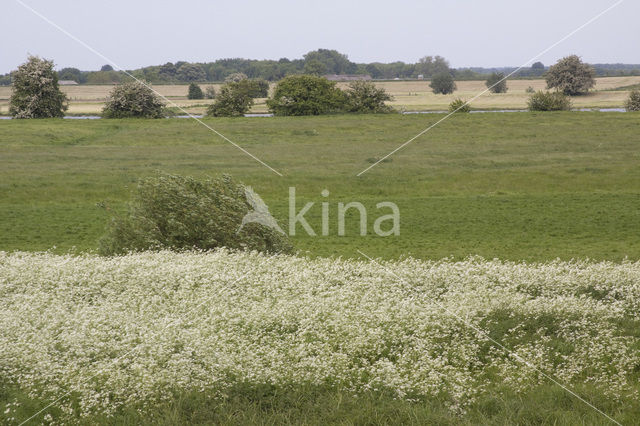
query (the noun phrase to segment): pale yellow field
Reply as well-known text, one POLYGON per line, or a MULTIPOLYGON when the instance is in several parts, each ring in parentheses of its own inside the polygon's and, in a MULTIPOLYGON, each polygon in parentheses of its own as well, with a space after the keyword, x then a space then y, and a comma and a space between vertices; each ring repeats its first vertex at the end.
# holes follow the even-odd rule
MULTIPOLYGON (((375 83, 380 87, 385 88, 394 98, 390 105, 402 110, 446 110, 450 102, 457 98, 470 99, 486 89, 484 81, 457 81, 457 92, 451 95, 436 95, 432 93, 428 81, 391 81, 375 83)), ((640 83, 640 76, 632 77, 610 77, 598 78, 595 89, 589 95, 572 98, 575 108, 621 107, 628 96, 627 91, 606 91, 606 90, 640 83)), ((509 91, 505 94, 496 94, 486 93, 472 102, 472 107, 478 109, 524 109, 529 95, 525 90, 529 87, 538 90, 545 90, 545 80, 508 80, 509 91)), ((68 95, 70 102, 69 114, 96 114, 100 112, 104 101, 113 86, 107 85, 82 85, 78 86, 62 86, 62 90, 68 95)), ((203 113, 212 100, 187 100, 187 85, 158 85, 153 88, 173 103, 193 113, 203 113)), ((0 87, 0 113, 7 113, 11 87, 0 87)), ((266 112, 265 99, 257 99, 252 112, 266 112)), ((219 91, 220 84, 203 84, 202 87, 213 86, 219 91)), ((345 88, 348 83, 338 83, 339 87, 345 88)))

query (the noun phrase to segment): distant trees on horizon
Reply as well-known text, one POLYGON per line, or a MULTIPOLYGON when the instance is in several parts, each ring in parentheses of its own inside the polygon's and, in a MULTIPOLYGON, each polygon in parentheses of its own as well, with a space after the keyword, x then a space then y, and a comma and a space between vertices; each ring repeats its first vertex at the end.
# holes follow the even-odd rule
MULTIPOLYGON (((134 77, 153 83, 219 82, 231 75, 241 73, 252 79, 259 78, 270 81, 277 81, 289 75, 300 74, 322 75, 329 74, 366 74, 375 79, 399 79, 418 78, 431 79, 434 75, 449 71, 456 80, 486 79, 490 73, 500 73, 509 74, 517 69, 513 67, 489 68, 472 67, 452 69, 446 59, 441 56, 424 56, 415 63, 407 63, 400 61, 388 63, 375 62, 369 63, 356 63, 349 60, 348 56, 335 50, 325 49, 317 49, 306 54, 300 59, 256 60, 237 58, 220 59, 212 62, 202 63, 193 63, 181 61, 149 66, 129 71, 134 77)), ((109 84, 125 82, 132 79, 121 71, 116 71, 108 64, 101 67, 101 71, 82 71, 77 68, 67 67, 58 71, 59 80, 72 80, 82 84, 109 84)), ((630 75, 640 75, 640 65, 610 64, 594 64, 596 75, 601 76, 630 75)), ((512 77, 540 77, 548 70, 540 61, 521 69, 512 77)), ((7 85, 11 83, 10 73, 0 77, 0 85, 7 85)))

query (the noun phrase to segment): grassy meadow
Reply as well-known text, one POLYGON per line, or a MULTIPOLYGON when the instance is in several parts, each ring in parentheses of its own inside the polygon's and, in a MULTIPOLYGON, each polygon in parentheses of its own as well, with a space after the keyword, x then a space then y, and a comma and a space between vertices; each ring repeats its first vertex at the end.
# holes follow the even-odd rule
MULTIPOLYGON (((415 111, 446 110, 450 102, 457 98, 470 99, 487 88, 484 81, 456 81, 458 89, 453 95, 434 95, 429 86, 429 81, 417 81, 393 81, 375 82, 379 86, 395 97, 389 104, 400 110, 415 111)), ((607 77, 597 78, 594 90, 586 96, 572 97, 574 108, 598 108, 621 107, 628 96, 630 88, 640 83, 640 76, 630 76, 626 77, 607 77)), ((529 94, 525 92, 529 86, 537 90, 545 90, 546 82, 542 79, 519 79, 508 81, 509 91, 505 94, 493 94, 487 93, 473 102, 471 107, 479 109, 526 109, 529 94)), ((66 93, 70 100, 69 114, 84 115, 101 113, 104 100, 113 86, 109 85, 80 85, 78 86, 61 86, 62 91, 66 93)), ((154 89, 171 101, 191 113, 202 114, 211 100, 187 100, 188 85, 155 85, 154 89)), ((0 114, 7 114, 11 87, 0 86, 0 114)), ((265 99, 256 99, 252 112, 259 113, 267 111, 265 99)), ((200 85, 203 89, 211 85, 218 91, 221 83, 206 83, 200 85)), ((344 88, 348 83, 340 82, 338 86, 344 88)))
POLYGON ((639 163, 640 121, 637 114, 583 112, 579 113, 506 113, 459 115, 448 120, 360 177, 355 175, 442 116, 437 114, 414 116, 334 116, 299 118, 206 119, 206 122, 285 175, 278 176, 192 120, 9 120, 0 122, 0 250, 26 250, 83 251, 95 249, 109 214, 95 205, 103 201, 116 211, 121 210, 139 178, 160 171, 198 176, 228 173, 256 189, 285 228, 288 220, 288 187, 295 187, 298 210, 307 202, 316 202, 305 216, 319 235, 322 201, 330 203, 330 235, 309 237, 300 226, 294 240, 297 249, 312 256, 357 256, 356 249, 367 249, 371 255, 392 258, 408 255, 424 258, 463 258, 470 255, 532 261, 579 258, 615 260, 640 258, 640 172, 639 163), (337 236, 337 202, 361 201, 368 209, 368 237, 359 237, 357 217, 347 217, 346 236, 337 236), (389 210, 377 210, 375 204, 384 201, 396 202, 401 212, 401 235, 381 238, 372 233, 373 221, 389 210), (326 188, 331 194, 325 200, 320 194, 326 188))
POLYGON ((0 423, 19 424, 69 390, 70 394, 33 420, 38 423, 61 419, 81 424, 610 424, 609 420, 552 383, 497 350, 441 308, 452 310, 565 384, 624 425, 638 417, 640 246, 640 113, 573 112, 456 114, 360 177, 356 174, 444 116, 440 114, 203 119, 210 125, 283 174, 277 175, 192 120, 0 120, 0 330, 0 423), (300 226, 292 240, 300 256, 267 258, 252 254, 146 253, 108 260, 92 255, 112 213, 96 206, 103 202, 115 213, 122 212, 138 179, 159 171, 196 176, 228 174, 254 188, 286 230, 289 187, 296 187, 297 211, 307 202, 315 203, 305 218, 320 235, 322 202, 329 202, 330 229, 328 236, 308 236, 300 226), (378 237, 372 231, 373 221, 382 213, 375 204, 391 200, 400 208, 400 236, 378 237), (347 216, 346 236, 337 235, 337 202, 361 201, 368 209, 367 236, 358 236, 358 218, 347 216), (358 250, 382 261, 365 262, 358 250), (191 317, 183 316, 201 303, 206 304, 191 317))

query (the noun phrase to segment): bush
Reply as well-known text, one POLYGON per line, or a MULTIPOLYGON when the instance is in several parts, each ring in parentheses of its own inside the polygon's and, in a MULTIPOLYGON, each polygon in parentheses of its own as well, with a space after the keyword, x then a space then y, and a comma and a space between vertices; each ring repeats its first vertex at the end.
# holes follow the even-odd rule
POLYGON ((248 80, 249 88, 249 95, 253 98, 264 98, 268 97, 269 84, 266 80, 262 79, 255 79, 251 80, 248 80))
POLYGON ((385 104, 385 101, 389 101, 393 99, 383 88, 378 88, 374 83, 365 81, 355 81, 350 83, 346 92, 346 110, 350 112, 365 113, 385 113, 392 112, 393 108, 385 104))
POLYGON ((625 107, 627 111, 640 111, 640 91, 638 90, 634 90, 630 93, 629 97, 625 103, 625 107))
POLYGON ((204 98, 204 94, 202 90, 198 84, 194 83, 190 83, 188 89, 188 99, 202 99, 204 98))
POLYGON ((207 115, 215 117, 235 117, 244 116, 250 109, 253 104, 253 100, 250 95, 251 89, 251 85, 247 79, 239 81, 227 83, 221 87, 219 94, 217 94, 215 102, 207 108, 207 115))
POLYGON ((108 118, 161 118, 166 116, 166 110, 164 104, 151 88, 137 81, 122 84, 115 87, 110 93, 103 109, 103 117, 108 118))
POLYGON ((449 108, 449 112, 463 113, 467 113, 471 111, 471 109, 470 105, 463 100, 459 98, 450 103, 449 108))
POLYGON ((216 97, 216 91, 214 86, 207 86, 205 90, 205 98, 208 99, 215 99, 216 97))
POLYGON ((433 93, 440 94, 450 94, 454 92, 457 88, 457 87, 451 74, 447 72, 443 72, 435 75, 431 80, 430 87, 433 89, 433 93))
POLYGON ((595 85, 595 69, 588 64, 584 64, 578 56, 572 55, 559 60, 556 64, 550 67, 546 74, 547 88, 551 89, 554 88, 562 92, 566 95, 578 95, 586 92, 595 85))
POLYGON ((252 250, 271 253, 282 252, 289 253, 293 250, 287 236, 277 230, 254 221, 243 225, 243 219, 248 212, 254 208, 259 197, 248 188, 236 182, 229 176, 213 179, 199 180, 189 177, 160 174, 158 176, 141 180, 124 216, 114 216, 109 225, 107 234, 100 240, 100 253, 106 255, 115 255, 133 251, 169 249, 179 250, 188 249, 201 249, 206 250, 222 247, 252 250))
POLYGON ((9 114, 15 118, 40 118, 63 117, 68 107, 66 95, 59 89, 57 73, 53 69, 53 62, 34 56, 30 56, 27 62, 19 66, 17 70, 12 74, 13 86, 9 104, 9 114))
POLYGON ((508 89, 507 84, 504 73, 497 73, 493 72, 487 79, 485 84, 488 89, 493 93, 506 93, 508 89))
POLYGON ((571 109, 571 102, 569 98, 561 92, 547 92, 539 91, 529 97, 528 104, 529 111, 562 111, 571 109))
POLYGON ((267 106, 271 112, 278 116, 293 116, 316 115, 342 111, 346 103, 346 97, 345 93, 336 87, 336 83, 330 81, 325 78, 309 75, 291 75, 281 80, 276 86, 272 97, 267 102, 267 106))

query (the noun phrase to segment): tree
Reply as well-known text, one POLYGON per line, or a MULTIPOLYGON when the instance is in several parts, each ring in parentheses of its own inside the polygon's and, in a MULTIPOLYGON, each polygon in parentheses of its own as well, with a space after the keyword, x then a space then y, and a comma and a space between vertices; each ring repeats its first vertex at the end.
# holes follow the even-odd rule
POLYGON ((487 79, 485 84, 489 90, 493 93, 506 93, 508 89, 505 77, 503 73, 499 73, 493 72, 487 79))
POLYGON ((530 111, 565 111, 571 109, 571 102, 569 98, 561 92, 547 92, 539 91, 530 96, 528 103, 528 107, 530 111))
POLYGON ((188 99, 202 99, 204 98, 204 94, 202 90, 198 84, 194 83, 190 83, 188 89, 188 99))
POLYGON ((137 81, 133 81, 116 86, 110 93, 103 109, 103 117, 108 118, 161 118, 166 116, 166 112, 164 104, 156 94, 147 86, 137 81))
POLYGON ((383 88, 378 88, 374 83, 365 81, 355 81, 350 83, 346 92, 346 100, 347 98, 346 109, 348 112, 369 113, 385 113, 392 112, 394 109, 384 103, 393 99, 383 88))
POLYGON ((63 117, 68 105, 66 96, 59 88, 57 73, 53 70, 54 62, 30 55, 27 62, 19 66, 17 70, 12 73, 13 86, 9 104, 9 114, 15 118, 40 118, 63 117))
POLYGON ((317 115, 340 111, 344 108, 346 101, 344 92, 336 87, 336 83, 328 80, 326 78, 308 75, 294 75, 283 78, 275 87, 272 98, 266 101, 270 111, 279 116, 292 116, 317 115))
POLYGON ((208 107, 207 111, 207 115, 215 117, 238 117, 248 113, 253 103, 253 99, 250 95, 251 86, 247 79, 234 82, 229 82, 223 85, 217 95, 213 104, 208 107))
POLYGON ((177 76, 179 80, 191 82, 192 81, 202 81, 206 80, 206 74, 200 65, 188 63, 183 63, 177 70, 177 76))
POLYGON ((630 93, 629 97, 625 103, 625 107, 627 111, 631 112, 632 111, 640 111, 640 90, 634 90, 630 93))
POLYGON ((374 79, 378 78, 382 75, 382 71, 380 69, 377 65, 372 63, 373 64, 370 64, 366 65, 365 69, 368 74, 374 79))
POLYGON ((176 67, 173 63, 169 62, 159 67, 158 76, 165 80, 169 81, 172 80, 176 77, 177 72, 177 68, 176 67))
POLYGON ((266 80, 262 79, 253 79, 248 81, 249 83, 249 95, 253 98, 264 98, 268 97, 269 84, 266 80))
POLYGON ((306 62, 304 66, 304 73, 310 75, 321 76, 327 74, 327 68, 325 64, 318 60, 314 59, 306 62))
POLYGON ((264 204, 259 196, 249 188, 235 181, 228 175, 213 179, 199 180, 189 177, 161 174, 140 181, 124 216, 114 216, 109 225, 107 233, 100 241, 100 252, 105 255, 123 254, 132 251, 171 249, 177 250, 194 249, 209 250, 220 247, 242 250, 253 250, 272 253, 289 253, 294 250, 287 237, 278 226, 270 227, 258 222, 250 222, 243 225, 243 219, 254 207, 255 203, 264 204))
POLYGON ((424 56, 426 57, 420 58, 414 69, 414 76, 421 74, 428 78, 443 73, 451 73, 448 61, 444 58, 440 56, 424 56))
POLYGON ((449 94, 454 92, 457 88, 457 87, 452 76, 449 72, 445 72, 434 75, 431 81, 430 86, 435 94, 449 94))
POLYGON ((543 63, 539 61, 532 64, 531 69, 537 71, 544 71, 545 67, 543 63))
POLYGON ((58 72, 58 76, 60 80, 70 80, 74 81, 78 83, 82 83, 86 82, 86 74, 76 68, 72 68, 68 67, 62 69, 58 72))
POLYGON ((562 92, 566 95, 577 95, 585 93, 595 85, 595 69, 586 63, 585 65, 577 55, 571 55, 560 60, 554 65, 550 67, 546 74, 547 89, 554 88, 562 92))
POLYGON ((349 74, 353 73, 357 70, 357 66, 354 62, 349 61, 347 55, 342 54, 335 50, 323 49, 317 49, 319 50, 309 52, 304 55, 304 62, 305 66, 308 64, 316 61, 324 65, 324 69, 321 74, 329 73, 336 74, 349 74))
POLYGON ((106 64, 101 67, 100 71, 114 71, 114 69, 110 64, 106 64))

